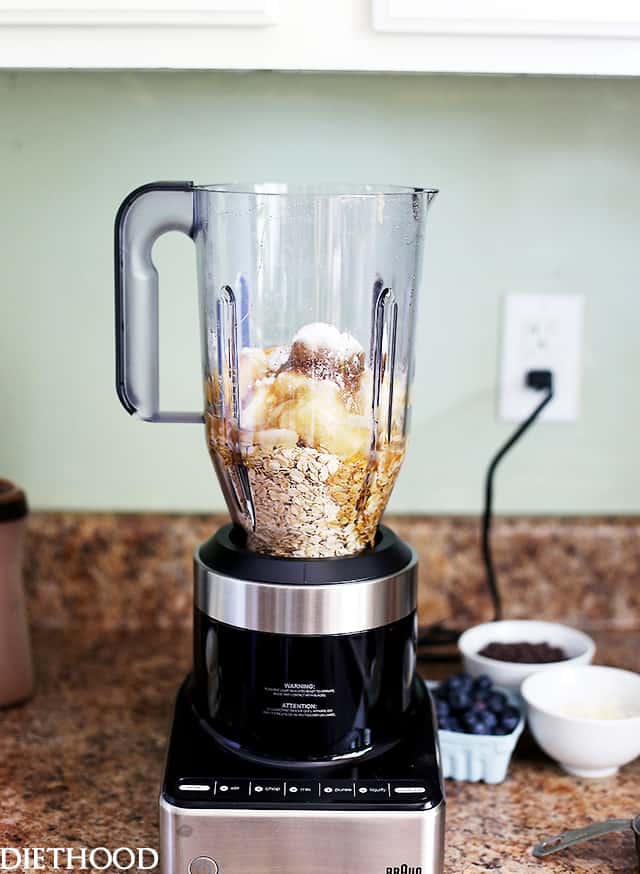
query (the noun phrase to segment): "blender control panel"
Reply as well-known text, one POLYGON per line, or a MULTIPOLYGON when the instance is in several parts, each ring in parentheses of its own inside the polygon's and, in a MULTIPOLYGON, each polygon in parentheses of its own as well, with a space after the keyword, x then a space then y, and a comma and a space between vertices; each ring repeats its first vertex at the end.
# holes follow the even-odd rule
POLYGON ((285 768, 251 761, 221 746, 198 719, 183 688, 178 698, 165 772, 163 798, 172 805, 187 809, 206 809, 294 808, 370 810, 427 810, 438 806, 442 800, 442 790, 437 762, 435 732, 430 706, 417 715, 406 738, 383 753, 371 758, 333 764, 329 767, 309 768, 285 768))
POLYGON ((341 805, 359 805, 366 806, 380 804, 387 806, 429 806, 434 794, 425 781, 415 780, 319 780, 251 779, 247 778, 235 779, 224 778, 213 780, 180 779, 176 788, 176 799, 185 806, 196 805, 235 806, 236 804, 261 806, 270 804, 299 805, 309 804, 326 806, 341 805))

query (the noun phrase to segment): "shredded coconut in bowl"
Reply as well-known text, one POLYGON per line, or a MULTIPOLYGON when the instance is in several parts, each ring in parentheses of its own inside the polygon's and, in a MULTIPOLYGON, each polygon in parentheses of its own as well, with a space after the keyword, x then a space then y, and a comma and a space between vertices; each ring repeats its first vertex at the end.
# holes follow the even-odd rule
POLYGON ((561 716, 578 719, 601 720, 615 720, 632 718, 640 716, 640 712, 628 706, 623 699, 612 699, 607 701, 595 702, 582 701, 563 703, 554 708, 554 712, 561 716))

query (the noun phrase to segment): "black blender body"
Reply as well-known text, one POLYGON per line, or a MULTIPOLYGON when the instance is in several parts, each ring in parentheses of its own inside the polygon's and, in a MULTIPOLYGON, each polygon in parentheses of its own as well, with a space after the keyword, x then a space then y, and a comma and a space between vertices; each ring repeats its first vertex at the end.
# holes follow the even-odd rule
POLYGON ((410 701, 415 657, 415 613, 389 626, 351 635, 313 637, 267 634, 216 623, 196 609, 194 625, 194 657, 197 707, 222 743, 244 755, 299 766, 311 762, 332 764, 337 758, 386 748, 400 737, 410 701))
POLYGON ((194 701, 199 714, 220 743, 243 756, 291 767, 328 766, 346 757, 375 755, 385 751, 403 736, 414 690, 416 656, 415 555, 389 529, 381 528, 376 546, 369 552, 342 559, 300 560, 257 555, 237 545, 240 533, 227 525, 196 553, 196 578, 219 586, 220 578, 233 567, 234 577, 225 576, 230 599, 262 601, 261 614, 242 618, 228 605, 212 605, 205 595, 206 582, 197 585, 194 618, 194 701), (364 606, 364 616, 346 614, 359 599, 344 600, 344 590, 354 586, 391 621, 366 627, 371 611, 364 606), (302 600, 322 605, 317 634, 295 624, 302 600), (338 629, 329 617, 332 601, 342 613, 338 629), (278 620, 267 601, 272 595, 281 597, 278 620))

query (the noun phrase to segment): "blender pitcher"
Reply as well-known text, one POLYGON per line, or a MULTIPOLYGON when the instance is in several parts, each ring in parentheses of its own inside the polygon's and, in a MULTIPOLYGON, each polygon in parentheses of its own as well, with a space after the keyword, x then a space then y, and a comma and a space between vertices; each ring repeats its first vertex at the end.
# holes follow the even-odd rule
POLYGON ((194 185, 190 183, 155 183, 133 191, 120 207, 116 225, 117 318, 117 388, 124 408, 147 422, 205 422, 207 445, 233 521, 246 532, 246 545, 252 550, 277 556, 314 558, 353 555, 374 543, 377 528, 404 458, 409 420, 417 301, 426 213, 436 190, 390 186, 194 185), (154 241, 167 230, 181 230, 195 242, 198 268, 204 412, 163 412, 159 403, 158 342, 158 277, 151 258, 154 241))

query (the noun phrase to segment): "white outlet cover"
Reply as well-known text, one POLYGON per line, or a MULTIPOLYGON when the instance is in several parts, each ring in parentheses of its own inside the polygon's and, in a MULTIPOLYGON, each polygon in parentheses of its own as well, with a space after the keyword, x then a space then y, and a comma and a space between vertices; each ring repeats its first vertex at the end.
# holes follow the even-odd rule
POLYGON ((542 398, 541 392, 527 387, 525 381, 528 370, 547 369, 553 370, 554 384, 554 397, 540 417, 547 421, 570 422, 577 420, 580 410, 580 395, 584 298, 578 294, 538 294, 508 293, 504 301, 501 373, 499 399, 499 417, 507 421, 523 421, 542 398))

